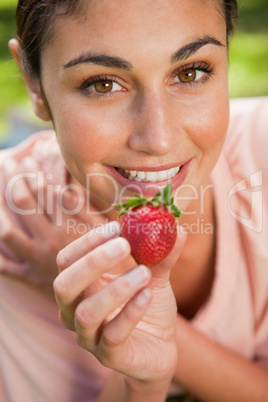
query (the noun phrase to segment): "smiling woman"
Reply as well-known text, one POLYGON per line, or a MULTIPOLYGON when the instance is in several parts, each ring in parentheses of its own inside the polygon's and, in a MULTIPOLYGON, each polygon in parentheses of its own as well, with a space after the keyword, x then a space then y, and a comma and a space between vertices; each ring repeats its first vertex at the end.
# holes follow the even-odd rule
POLYGON ((83 0, 77 1, 19 0, 17 11, 17 37, 9 41, 10 49, 22 72, 36 115, 44 121, 52 121, 54 130, 37 134, 18 147, 0 154, 1 178, 4 190, 0 200, 0 267, 2 271, 0 321, 2 327, 0 342, 6 352, 2 363, 0 396, 3 401, 24 399, 33 402, 40 398, 49 401, 92 401, 161 402, 171 397, 180 400, 183 396, 216 402, 247 400, 261 401, 268 398, 268 366, 267 231, 263 230, 267 211, 266 145, 264 138, 268 101, 264 99, 230 102, 228 91, 228 45, 237 15, 236 1, 208 0, 83 0), (183 210, 174 247, 164 260, 150 268, 135 264, 128 241, 121 237, 115 205, 138 193, 141 200, 159 193, 164 188, 174 189, 169 198, 183 210), (12 386, 14 377, 21 387, 12 386), (82 235, 81 228, 90 230, 82 235), (59 308, 62 327, 58 321, 59 308))
MULTIPOLYGON (((189 174, 195 176, 192 185, 199 185, 215 163, 228 125, 228 105, 226 27, 220 7, 209 3, 205 10, 200 2, 196 1, 183 6, 182 12, 170 19, 170 11, 177 5, 172 2, 166 7, 159 7, 152 11, 150 3, 144 3, 139 14, 135 17, 136 4, 130 2, 117 9, 117 26, 115 30, 113 18, 114 8, 107 4, 91 16, 84 21, 78 12, 76 19, 61 12, 50 32, 50 39, 38 58, 43 60, 40 83, 42 91, 38 92, 38 85, 33 82, 29 70, 38 75, 40 68, 35 50, 35 63, 31 62, 24 56, 22 60, 25 66, 25 79, 31 91, 37 116, 45 120, 52 119, 63 156, 73 177, 85 187, 87 174, 102 173, 103 177, 91 178, 91 199, 94 204, 101 198, 106 208, 114 201, 114 191, 106 175, 111 175, 118 183, 116 167, 125 170, 148 172, 153 170, 164 171, 173 167, 185 165, 172 182, 175 191, 182 183, 187 166, 191 165, 189 174), (154 22, 160 19, 161 8, 161 24, 174 23, 174 29, 170 32, 159 32, 154 22), (128 31, 124 41, 118 41, 118 32, 123 32, 129 18, 128 31), (177 147, 178 139, 188 147, 187 154, 177 147), (203 29, 210 19, 217 21, 208 31, 203 29), (198 34, 192 35, 191 23, 196 23, 198 34), (199 22, 195 20, 194 8, 200 10, 199 22), (148 68, 148 60, 151 66, 158 65, 158 70, 148 68), (114 151, 114 142, 123 145, 114 151), (52 43, 53 30, 58 30, 52 43), (221 118, 216 120, 213 116, 219 115, 221 109, 221 118), (87 151, 88 146, 92 151, 90 158, 87 151), (221 88, 222 96, 218 98, 217 93, 221 88), (94 108, 94 114, 88 112, 89 108, 94 108), (141 26, 146 23, 146 33, 141 26), (187 24, 182 21, 188 15, 187 24), (98 146, 104 140, 105 147, 98 146), (181 130, 181 139, 176 133, 181 130), (193 141, 186 139, 191 134, 193 141), (105 20, 105 30, 101 29, 105 20), (152 18, 147 17, 149 10, 152 18), (76 31, 75 40, 72 31, 76 31), (80 118, 76 118, 79 109, 80 118), (209 143, 204 138, 212 139, 209 143), (68 18, 68 29, 65 22, 68 18), (87 37, 92 38, 89 44, 87 37), (79 48, 76 42, 79 37, 79 48), (143 46, 145 38, 147 45, 143 46), (192 111, 190 115, 189 103, 192 111)), ((139 186, 145 195, 150 195, 160 187, 144 182, 139 186)), ((11 42, 11 47, 16 58, 18 42, 11 42)), ((124 183, 130 190, 133 183, 124 183)), ((27 44, 22 41, 22 51, 27 44)), ((165 186, 166 182, 161 182, 161 189, 165 186)), ((185 187, 184 196, 188 193, 185 187)))

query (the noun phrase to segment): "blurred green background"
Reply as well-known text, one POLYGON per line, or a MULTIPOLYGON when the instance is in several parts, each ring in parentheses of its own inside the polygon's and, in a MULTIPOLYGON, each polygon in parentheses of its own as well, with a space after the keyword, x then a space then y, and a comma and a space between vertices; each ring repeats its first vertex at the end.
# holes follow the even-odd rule
MULTIPOLYGON (((268 0, 238 0, 240 12, 240 23, 235 35, 231 40, 230 49, 230 93, 231 97, 240 97, 268 95, 268 0)), ((41 123, 34 117, 22 79, 14 61, 12 59, 7 45, 9 38, 13 37, 15 33, 15 27, 14 16, 17 0, 0 0, 0 143, 6 140, 11 136, 17 135, 22 129, 26 122, 30 122, 30 130, 34 130, 41 123)))

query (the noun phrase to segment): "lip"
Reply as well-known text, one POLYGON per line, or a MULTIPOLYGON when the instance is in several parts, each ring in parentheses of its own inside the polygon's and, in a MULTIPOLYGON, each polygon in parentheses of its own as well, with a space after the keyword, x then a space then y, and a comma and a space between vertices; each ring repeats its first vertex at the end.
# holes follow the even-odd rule
POLYGON ((124 187, 127 187, 129 191, 136 193, 140 190, 141 193, 146 197, 154 196, 156 192, 162 190, 170 181, 172 185, 173 191, 177 189, 182 184, 186 177, 191 163, 191 159, 184 163, 168 165, 155 167, 134 167, 136 166, 127 167, 125 166, 124 168, 117 166, 117 168, 121 168, 125 170, 147 171, 154 172, 171 169, 177 166, 182 166, 179 172, 172 178, 164 181, 156 182, 138 182, 129 180, 121 175, 115 168, 107 165, 106 166, 110 174, 118 183, 124 187))
POLYGON ((178 164, 158 165, 157 167, 139 166, 133 166, 133 165, 130 167, 126 166, 120 167, 122 166, 117 166, 115 167, 121 169, 125 170, 138 171, 155 172, 167 170, 169 170, 176 167, 181 166, 185 164, 185 162, 181 162, 183 163, 178 164))

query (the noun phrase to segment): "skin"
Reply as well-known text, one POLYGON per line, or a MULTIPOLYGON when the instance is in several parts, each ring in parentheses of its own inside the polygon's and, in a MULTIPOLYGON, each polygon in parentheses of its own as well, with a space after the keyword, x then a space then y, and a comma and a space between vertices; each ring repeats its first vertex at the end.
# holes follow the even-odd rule
MULTIPOLYGON (((57 33, 45 48, 42 57, 42 86, 50 112, 48 111, 41 95, 39 79, 29 76, 24 70, 19 58, 18 43, 11 40, 10 47, 22 70, 37 115, 46 121, 52 118, 62 153, 71 174, 70 180, 85 186, 87 173, 110 173, 107 166, 147 170, 156 166, 164 168, 171 164, 177 166, 188 160, 192 161, 183 183, 196 189, 209 184, 209 175, 219 156, 228 126, 228 65, 225 22, 216 1, 187 0, 143 1, 129 0, 91 0, 89 8, 85 7, 83 17, 58 19, 55 28, 57 33), (197 83, 190 86, 178 81, 177 69, 194 64, 200 66, 201 62, 213 67, 213 74, 202 74, 197 83), (94 63, 82 63, 72 66, 72 61, 89 52, 123 59, 131 69, 104 66, 94 63), (111 79, 116 77, 115 91, 108 95, 97 95, 93 87, 80 89, 83 81, 97 75, 106 75, 111 79), (208 37, 213 38, 219 42, 206 44, 186 58, 172 63, 172 56, 186 45, 208 37)), ((245 383, 253 401, 263 400, 267 380, 267 373, 213 344, 194 330, 182 316, 177 314, 177 305, 189 316, 193 315, 208 295, 213 278, 214 236, 197 239, 190 235, 185 247, 186 234, 179 234, 174 250, 164 262, 150 270, 139 267, 135 268, 136 284, 129 280, 129 274, 111 276, 113 269, 119 264, 129 268, 130 248, 124 239, 114 239, 115 234, 101 236, 94 232, 89 239, 85 235, 61 251, 57 260, 60 273, 53 284, 63 323, 67 328, 76 331, 79 345, 93 353, 105 365, 112 369, 111 379, 98 400, 147 401, 162 401, 173 378, 202 399, 208 401, 231 401, 246 400, 245 383), (203 377, 199 379, 188 372, 190 360, 201 366, 203 377), (222 368, 215 373, 215 365, 209 355, 222 362, 222 368), (241 376, 235 379, 228 374, 231 365, 241 376), (222 374, 227 378, 228 385, 219 380, 222 374), (188 274, 180 277, 186 266, 188 274), (196 252, 193 259, 192 248, 193 244, 196 252), (114 311, 121 312, 114 318, 114 311)), ((104 208, 116 201, 114 188, 106 177, 91 180, 91 202, 104 208)), ((203 218, 214 224, 212 192, 209 192, 203 218)), ((185 199, 180 202, 180 208, 190 211, 199 203, 185 199)), ((194 222, 202 213, 198 208, 195 217, 185 214, 180 222, 194 222)), ((193 195, 188 188, 181 192, 185 198, 193 195)), ((110 220, 115 216, 113 211, 107 215, 110 220)))
MULTIPOLYGON (((53 122, 64 158, 73 177, 82 185, 86 185, 86 174, 95 172, 109 174, 106 166, 136 167, 142 170, 157 166, 178 165, 192 158, 191 165, 185 183, 198 188, 206 179, 219 155, 228 124, 228 94, 227 75, 228 67, 224 20, 213 2, 201 2, 196 0, 188 2, 169 1, 164 3, 160 1, 152 7, 151 1, 141 2, 137 10, 137 1, 90 2, 90 11, 85 19, 58 20, 56 29, 57 34, 45 49, 42 59, 42 85, 52 114, 53 122), (208 81, 194 87, 188 87, 176 81, 172 84, 172 75, 177 68, 204 61, 214 67, 214 72, 208 81), (90 95, 77 89, 84 80, 97 75, 107 75, 118 79, 118 90, 105 97, 90 95), (131 71, 103 66, 92 63, 84 63, 68 68, 62 67, 78 56, 89 52, 119 57, 133 66, 131 71), (171 64, 170 59, 177 50, 189 43, 208 35, 217 39, 224 46, 207 45, 185 60, 171 64)), ((116 201, 113 187, 107 179, 99 177, 91 182, 91 196, 108 205, 116 201)), ((44 118, 42 104, 38 113, 44 118)))
MULTIPOLYGON (((104 8, 102 3, 92 1, 87 19, 63 21, 59 20, 56 28, 57 34, 44 51, 42 62, 42 84, 50 109, 61 150, 73 178, 86 187, 86 173, 97 173, 110 174, 106 166, 137 167, 143 170, 158 166, 163 170, 171 164, 176 166, 191 159, 191 165, 183 184, 192 186, 199 193, 199 186, 208 184, 208 176, 220 153, 227 129, 229 116, 228 81, 228 64, 225 22, 215 2, 206 2, 206 8, 201 1, 181 2, 158 2, 158 7, 152 7, 151 2, 140 2, 138 13, 136 1, 119 2, 115 5, 106 1, 104 8), (68 68, 63 68, 67 63, 88 52, 119 57, 133 66, 131 71, 101 66, 91 63, 84 63, 68 68), (100 96, 92 91, 91 95, 77 90, 83 81, 97 75, 106 75, 117 78, 119 86, 108 96, 100 96), (213 75, 204 74, 195 86, 186 85, 173 76, 179 68, 204 62, 213 67, 213 75), (202 47, 190 57, 172 64, 171 57, 184 46, 206 36, 213 37, 224 46, 209 44, 202 47), (120 35, 127 30, 123 40, 120 35)), ((192 262, 191 276, 179 281, 174 277, 177 303, 188 316, 192 316, 209 293, 213 275, 213 236, 208 236, 198 241, 195 236, 192 241, 188 239, 188 250, 193 244, 199 258, 192 262)), ((91 178, 90 186, 91 202, 104 210, 117 200, 113 184, 104 177, 91 178)), ((180 208, 193 210, 186 197, 192 197, 192 189, 179 190, 180 208)), ((174 276, 181 276, 189 262, 186 249, 174 276)), ((208 201, 210 208, 201 217, 212 223, 212 203, 208 201)), ((117 219, 117 212, 108 212, 109 219, 117 219)), ((187 216, 180 219, 182 224, 193 218, 187 216)), ((116 182, 119 192, 122 186, 116 182)), ((194 219, 199 219, 196 213, 194 219)))
MULTIPOLYGON (((206 210, 202 213, 198 209, 200 202, 189 202, 189 198, 193 197, 193 188, 199 196, 199 187, 209 185, 208 176, 218 157, 224 140, 229 118, 228 83, 228 64, 225 22, 216 2, 201 2, 197 0, 184 3, 176 1, 158 2, 158 7, 152 7, 150 2, 141 2, 138 13, 136 1, 112 3, 90 2, 90 11, 85 19, 86 7, 81 18, 58 20, 55 29, 57 34, 44 50, 42 61, 42 85, 46 100, 44 105, 40 90, 39 81, 24 73, 36 114, 45 121, 52 118, 61 150, 71 174, 70 180, 86 186, 86 175, 98 172, 104 175, 91 178, 90 185, 91 203, 103 211, 117 200, 114 185, 107 177, 109 173, 108 166, 146 170, 155 167, 163 170, 171 165, 176 166, 191 159, 191 163, 184 183, 184 189, 174 187, 176 200, 179 196, 179 206, 184 211, 198 210, 195 216, 184 214, 179 222, 191 224, 201 218, 213 224, 212 191, 207 194, 206 210), (130 71, 120 68, 108 67, 94 63, 83 63, 63 68, 78 57, 89 52, 121 58, 132 67, 130 71), (106 75, 117 80, 115 91, 101 97, 91 86, 91 92, 78 89, 83 81, 97 75, 106 75), (199 65, 203 61, 213 68, 213 75, 200 72, 201 76, 195 85, 190 86, 179 81, 176 75, 184 66, 199 65), (189 57, 172 63, 172 56, 180 49, 187 45, 207 36, 214 38, 223 45, 207 44, 189 57), (51 112, 47 112, 46 103, 51 112)), ((186 315, 191 316, 205 299, 209 291, 213 277, 213 236, 190 236, 185 249, 174 275, 177 302, 186 315), (188 265, 192 265, 191 276, 177 282, 177 275, 182 279, 188 265), (193 262, 191 251, 194 245, 198 258, 193 262)), ((109 219, 117 219, 117 211, 111 210, 107 215, 109 219)), ((120 193, 122 185, 117 182, 116 188, 120 193)), ((18 52, 11 44, 15 58, 18 52)), ((133 191, 128 191, 125 195, 132 195, 133 191)))

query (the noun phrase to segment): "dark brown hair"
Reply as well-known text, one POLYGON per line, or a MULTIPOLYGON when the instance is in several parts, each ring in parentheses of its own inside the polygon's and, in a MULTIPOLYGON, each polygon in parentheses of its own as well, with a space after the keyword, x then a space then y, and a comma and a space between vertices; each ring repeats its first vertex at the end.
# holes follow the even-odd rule
MULTIPOLYGON (((16 13, 17 33, 17 37, 20 42, 21 48, 21 55, 26 71, 35 76, 40 76, 41 72, 41 55, 45 45, 47 44, 53 33, 53 27, 56 17, 66 15, 76 17, 81 10, 84 0, 19 0, 16 13)), ((226 27, 227 39, 233 32, 237 17, 237 0, 219 0, 221 9, 224 15, 226 22, 226 27)))

